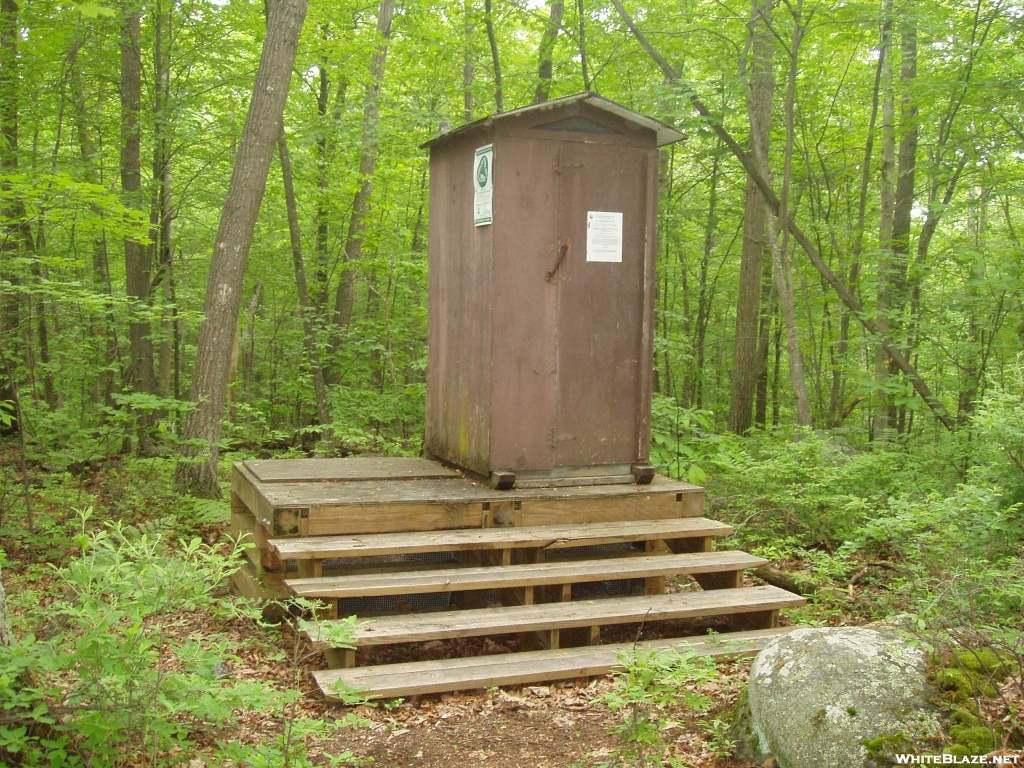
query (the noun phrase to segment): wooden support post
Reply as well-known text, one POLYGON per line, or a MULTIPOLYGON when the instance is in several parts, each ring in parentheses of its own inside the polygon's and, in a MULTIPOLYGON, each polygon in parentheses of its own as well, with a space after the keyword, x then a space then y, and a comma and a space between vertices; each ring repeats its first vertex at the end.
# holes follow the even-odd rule
POLYGON ((712 551, 712 537, 688 537, 690 538, 671 539, 666 542, 671 551, 676 554, 706 552, 712 551))
MULTIPOLYGON (((550 648, 551 636, 549 632, 534 632, 519 633, 520 646, 524 650, 537 650, 550 648)), ((518 564, 539 563, 545 562, 546 556, 545 550, 540 548, 515 549, 511 559, 518 564)), ((523 604, 534 604, 540 602, 548 602, 548 590, 545 586, 524 588, 523 600, 529 599, 529 603, 523 604)))
MULTIPOLYGON (((582 647, 599 644, 600 638, 600 626, 593 626, 589 627, 575 627, 565 628, 560 631, 559 643, 561 648, 582 647)), ((572 584, 561 585, 561 602, 571 601, 572 595, 572 584)))
MULTIPOLYGON (((645 578, 645 594, 649 596, 661 594, 665 594, 665 575, 645 578)), ((670 550, 668 544, 662 540, 645 541, 645 549, 648 554, 653 554, 668 553, 670 550)))
POLYGON ((333 669, 343 668, 347 669, 356 667, 356 652, 352 649, 326 649, 324 653, 329 667, 333 669))
POLYGON ((301 560, 297 561, 298 571, 300 578, 320 578, 323 574, 323 561, 318 559, 316 560, 301 560))
MULTIPOLYGON (((451 607, 461 609, 486 608, 486 590, 468 590, 468 591, 454 592, 451 596, 451 607)), ((494 563, 492 559, 496 553, 472 550, 455 553, 456 561, 467 566, 493 565, 494 563)))
POLYGON ((721 572, 697 574, 693 574, 693 577, 704 590, 713 590, 720 589, 737 588, 742 586, 742 571, 725 571, 721 572))
POLYGON ((734 631, 741 631, 767 629, 771 629, 776 627, 778 623, 779 610, 767 610, 754 612, 735 614, 731 617, 730 625, 734 631))

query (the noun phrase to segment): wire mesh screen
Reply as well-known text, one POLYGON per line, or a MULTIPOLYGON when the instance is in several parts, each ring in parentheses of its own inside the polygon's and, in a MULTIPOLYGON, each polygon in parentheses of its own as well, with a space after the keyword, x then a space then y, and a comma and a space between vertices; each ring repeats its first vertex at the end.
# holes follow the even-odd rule
POLYGON ((432 563, 450 562, 455 560, 455 552, 427 552, 405 555, 390 555, 368 556, 356 558, 349 558, 327 559, 323 561, 325 570, 334 569, 351 565, 360 566, 386 565, 387 564, 427 562, 432 563))
POLYGON ((416 611, 443 610, 450 607, 451 593, 428 593, 412 595, 395 595, 358 598, 343 598, 338 600, 338 616, 346 616, 357 614, 392 613, 402 611, 416 611))
MULTIPOLYGON (((451 593, 440 592, 408 595, 392 595, 358 598, 343 598, 338 600, 338 614, 342 616, 356 614, 392 613, 403 611, 418 611, 443 610, 450 607, 451 593)), ((362 557, 357 559, 329 559, 324 561, 324 571, 331 570, 355 564, 361 567, 365 566, 386 565, 408 563, 446 563, 455 561, 455 552, 429 552, 404 555, 387 555, 362 557)))

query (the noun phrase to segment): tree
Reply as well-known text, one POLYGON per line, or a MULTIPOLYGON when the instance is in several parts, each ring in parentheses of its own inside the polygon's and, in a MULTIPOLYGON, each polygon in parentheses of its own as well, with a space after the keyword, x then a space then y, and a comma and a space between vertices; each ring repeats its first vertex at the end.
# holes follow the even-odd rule
MULTIPOLYGON (((914 367, 888 337, 881 333, 877 324, 867 317, 862 306, 824 261, 814 243, 799 226, 793 217, 787 220, 787 227, 806 253, 813 265, 846 305, 857 315, 863 325, 869 332, 881 336, 884 350, 889 354, 900 370, 906 374, 922 399, 931 409, 939 421, 948 429, 954 429, 954 424, 942 402, 934 396, 930 388, 914 367)), ((722 139, 755 182, 771 211, 777 215, 780 208, 780 202, 769 181, 720 121, 715 119, 710 111, 697 95, 692 86, 687 86, 688 99, 697 112, 710 123, 712 130, 722 139)), ((612 1, 634 36, 667 76, 674 81, 682 80, 680 76, 639 30, 619 0, 612 1)))
POLYGON ((549 14, 545 29, 538 52, 538 80, 535 92, 533 103, 538 104, 548 101, 553 74, 553 55, 558 33, 561 27, 564 10, 564 0, 548 0, 549 14))
POLYGON ((493 19, 492 0, 485 0, 485 21, 492 61, 494 80, 494 95, 496 112, 500 113, 504 111, 502 75, 500 59, 493 19))
MULTIPOLYGON (((141 146, 140 123, 142 70, 140 33, 141 13, 137 0, 122 0, 121 7, 122 20, 120 42, 121 64, 120 90, 121 104, 121 146, 120 165, 121 187, 128 206, 141 208, 141 146)), ((130 357, 129 375, 132 391, 152 395, 156 390, 153 343, 148 315, 151 291, 152 251, 136 238, 126 238, 124 242, 126 285, 129 304, 129 321, 130 357)), ((150 453, 153 449, 149 433, 152 423, 150 411, 140 411, 137 415, 139 447, 143 453, 150 453)))
POLYGON ((381 0, 377 20, 377 44, 370 63, 370 79, 367 84, 364 103, 359 171, 360 184, 352 206, 345 248, 345 267, 336 294, 334 322, 338 329, 346 329, 350 323, 355 296, 356 264, 361 259, 366 217, 373 189, 373 176, 376 166, 379 147, 379 104, 395 7, 395 0, 381 0))
MULTIPOLYGON (((752 175, 748 172, 746 181, 743 231, 731 391, 729 409, 729 429, 740 435, 751 427, 752 410, 760 365, 758 357, 758 334, 762 272, 762 260, 767 242, 767 211, 763 197, 752 175)), ((774 88, 772 61, 774 41, 771 25, 772 3, 768 0, 753 0, 749 25, 749 46, 752 56, 747 104, 750 128, 748 142, 749 151, 756 157, 763 157, 762 173, 766 174, 771 128, 772 97, 774 88)))
POLYGON ((307 0, 275 0, 268 8, 267 27, 255 83, 216 238, 204 305, 205 318, 200 331, 195 368, 189 399, 195 406, 186 419, 183 452, 175 474, 175 484, 179 491, 201 496, 220 497, 217 473, 218 443, 221 433, 221 420, 227 395, 229 365, 238 322, 243 280, 253 232, 265 189, 270 165, 281 127, 289 83, 307 7, 307 0))

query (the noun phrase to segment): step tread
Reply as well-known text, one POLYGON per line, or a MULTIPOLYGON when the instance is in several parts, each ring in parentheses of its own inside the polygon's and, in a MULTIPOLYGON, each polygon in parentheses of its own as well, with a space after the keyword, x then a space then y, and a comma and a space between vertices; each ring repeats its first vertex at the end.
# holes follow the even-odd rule
MULTIPOLYGON (((354 632, 357 646, 379 645, 473 636, 615 624, 761 611, 801 606, 806 602, 803 598, 773 586, 757 586, 694 592, 476 609, 381 616, 358 623, 354 632)), ((316 645, 317 623, 313 623, 307 633, 316 645)))
POLYGON ((298 596, 340 598, 444 592, 474 589, 491 589, 569 583, 579 583, 691 573, 710 573, 760 567, 768 561, 739 551, 675 554, 501 566, 469 567, 422 571, 417 570, 390 574, 362 574, 286 580, 285 584, 298 596))
POLYGON ((426 552, 521 548, 540 548, 551 549, 656 539, 730 535, 733 531, 732 526, 705 518, 689 517, 625 522, 490 528, 453 529, 434 531, 275 539, 266 542, 283 560, 318 559, 422 553, 426 552))
POLYGON ((620 655, 636 649, 639 653, 675 647, 680 653, 690 652, 719 657, 732 657, 756 654, 773 639, 790 632, 795 626, 718 635, 613 644, 598 646, 403 663, 363 667, 314 671, 313 675, 324 696, 336 697, 335 687, 339 682, 363 692, 368 698, 388 698, 489 687, 496 685, 516 685, 568 679, 604 674, 620 667, 620 655))

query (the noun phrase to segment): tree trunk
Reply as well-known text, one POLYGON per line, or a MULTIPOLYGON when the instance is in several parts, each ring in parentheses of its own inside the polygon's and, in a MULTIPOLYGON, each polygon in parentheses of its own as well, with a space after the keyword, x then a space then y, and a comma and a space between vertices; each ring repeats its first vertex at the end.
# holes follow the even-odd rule
POLYGON ((758 335, 758 375, 755 400, 754 425, 762 429, 766 427, 767 419, 768 379, 768 357, 772 328, 772 321, 777 312, 777 294, 774 284, 774 263, 772 259, 764 259, 763 263, 761 297, 761 312, 758 335))
MULTIPOLYGON (((712 170, 710 182, 708 209, 705 225, 702 259, 700 265, 696 319, 694 325, 694 346, 696 362, 693 377, 693 390, 690 402, 700 409, 703 405, 704 385, 704 371, 706 352, 705 341, 711 310, 713 287, 709 285, 710 260, 714 249, 718 218, 717 203, 721 161, 721 143, 717 142, 712 159, 712 170)), ((679 255, 682 259, 682 249, 679 255)))
POLYGON ((299 309, 302 319, 306 352, 313 373, 314 389, 318 422, 323 428, 328 429, 331 421, 323 373, 316 344, 316 334, 314 324, 314 318, 316 311, 309 294, 302 250, 296 200, 294 191, 292 169, 283 125, 278 140, 278 149, 282 172, 291 246, 299 301, 299 309))
MULTIPOLYGON (((863 159, 858 206, 858 217, 851 252, 851 262, 848 275, 847 286, 851 294, 855 292, 858 282, 866 219, 866 212, 875 129, 879 105, 883 72, 889 57, 889 46, 891 22, 889 15, 891 8, 891 0, 883 0, 884 18, 880 35, 879 56, 875 71, 871 109, 863 159)), ((846 410, 845 401, 846 374, 845 369, 850 327, 850 311, 844 308, 840 323, 840 337, 836 352, 837 363, 833 377, 830 408, 830 426, 839 426, 845 418, 846 410)))
POLYGON ((792 272, 785 234, 781 247, 778 242, 778 234, 775 220, 769 216, 769 237, 775 276, 775 285, 787 332, 787 353, 791 383, 796 401, 798 426, 811 426, 812 420, 804 373, 797 325, 795 319, 795 312, 792 282, 792 272))
MULTIPOLYGON (((140 52, 140 11, 134 2, 121 2, 122 18, 120 43, 121 63, 120 93, 121 101, 121 145, 120 166, 121 184, 126 206, 136 208, 141 207, 141 149, 139 117, 141 108, 141 88, 142 68, 140 52)), ((150 299, 152 257, 149 249, 134 239, 126 238, 124 242, 126 273, 126 289, 129 309, 130 359, 129 375, 133 392, 155 394, 155 368, 150 323, 145 316, 150 299)), ((150 414, 141 412, 136 415, 140 451, 147 454, 152 451, 149 430, 153 423, 150 414)))
POLYGON ((331 83, 327 62, 321 62, 319 69, 318 115, 320 131, 317 141, 317 184, 318 190, 316 220, 315 278, 310 293, 318 314, 325 310, 328 296, 329 268, 329 208, 330 170, 335 148, 335 130, 339 122, 347 88, 347 79, 339 79, 334 107, 329 117, 331 83))
MULTIPOLYGON (((767 212, 764 199, 750 173, 746 178, 743 240, 741 257, 728 428, 739 435, 751 428, 752 411, 758 375, 758 336, 763 255, 766 243, 767 212)), ((749 30, 752 62, 747 102, 750 124, 749 149, 754 155, 766 159, 763 173, 767 173, 773 87, 772 58, 774 39, 770 28, 772 5, 769 0, 753 0, 749 30)))
POLYGON ((204 304, 204 319, 200 331, 190 399, 195 404, 186 421, 184 432, 185 443, 176 472, 175 483, 179 491, 214 498, 221 496, 217 475, 218 444, 226 399, 230 358, 237 331, 241 297, 247 258, 274 150, 279 135, 299 38, 307 9, 307 0, 277 0, 269 6, 266 34, 250 105, 234 165, 215 243, 204 304))
POLYGON ((472 122, 474 114, 474 96, 473 92, 474 74, 472 38, 474 30, 472 0, 464 0, 464 38, 463 74, 464 122, 472 122))
MULTIPOLYGON (((12 0, 3 0, 0 4, 0 168, 6 174, 16 173, 17 169, 18 80, 17 76, 18 4, 12 0)), ((22 302, 20 294, 12 290, 0 290, 0 346, 7 345, 13 357, 17 355, 18 334, 21 329, 22 302)), ((10 223, 5 226, 3 239, 0 243, 0 276, 13 287, 21 284, 20 276, 8 266, 14 262, 18 246, 16 223, 18 212, 11 204, 2 212, 10 223)), ((0 390, 0 399, 13 402, 17 394, 17 383, 8 370, 7 382, 0 390)), ((16 423, 11 426, 17 429, 24 429, 18 416, 16 423)))
POLYGON ((548 0, 549 10, 549 19, 539 47, 538 81, 533 102, 535 104, 543 103, 548 101, 553 74, 553 55, 558 33, 561 27, 564 10, 564 0, 548 0))
POLYGON ((378 43, 370 64, 370 80, 366 87, 359 172, 360 187, 354 199, 345 246, 345 266, 336 295, 334 318, 334 324, 339 329, 346 329, 350 324, 354 305, 356 276, 355 265, 361 257, 366 215, 368 213, 379 146, 379 104, 395 8, 395 0, 381 0, 377 22, 378 43))
MULTIPOLYGON (((4 145, 0 165, 6 173, 16 174, 19 166, 19 56, 18 51, 20 6, 15 0, 3 0, 0 4, 0 109, 0 137, 4 145)), ((38 307, 35 320, 44 389, 44 400, 51 409, 57 408, 57 399, 50 362, 46 304, 41 294, 33 291, 24 297, 31 320, 33 304, 38 307)), ((13 202, 5 213, 9 220, 5 241, 0 250, 15 252, 22 246, 31 258, 37 256, 30 223, 25 219, 25 205, 20 200, 13 202)), ((33 284, 41 284, 42 270, 38 258, 32 258, 30 268, 33 284)), ((30 353, 31 331, 26 330, 26 354, 30 353)))
MULTIPOLYGON (((880 175, 879 253, 876 281, 875 321, 882 336, 889 337, 889 301, 893 253, 893 223, 895 204, 896 145, 895 138, 895 110, 891 62, 888 57, 880 60, 882 97, 882 145, 880 175)), ((889 371, 889 358, 880 339, 874 355, 875 401, 871 425, 872 439, 881 440, 889 426, 889 405, 891 398, 886 390, 889 371)), ((891 23, 887 15, 884 21, 883 34, 883 49, 889 50, 891 35, 891 23)), ((891 12, 891 2, 887 2, 886 12, 891 12)))
POLYGON ((503 112, 503 88, 501 67, 494 26, 493 21, 493 15, 492 0, 485 0, 485 22, 491 54, 494 76, 494 85, 495 91, 494 95, 496 108, 496 112, 500 113, 503 112))
MULTIPOLYGON (((78 41, 72 50, 68 62, 69 74, 78 140, 83 163, 85 181, 94 184, 100 183, 97 168, 98 151, 92 138, 84 89, 77 61, 77 51, 83 41, 78 41)), ((103 312, 101 324, 94 329, 94 334, 102 341, 103 349, 102 369, 94 384, 92 399, 111 408, 117 407, 113 397, 115 382, 114 370, 119 366, 119 355, 116 318, 112 307, 108 304, 103 312)), ((94 239, 92 247, 92 286, 96 294, 112 296, 112 288, 105 235, 101 234, 94 239)), ((93 212, 99 214, 98 208, 94 207, 93 212)))
POLYGON ((170 57, 169 42, 172 38, 170 27, 174 0, 169 0, 172 7, 164 11, 163 0, 157 0, 153 14, 154 36, 154 103, 153 172, 154 188, 151 209, 151 235, 153 256, 149 259, 156 262, 157 270, 151 282, 151 291, 159 285, 162 296, 161 338, 157 360, 156 393, 163 398, 170 398, 172 385, 174 308, 173 303, 173 251, 172 247, 173 219, 170 156, 171 137, 167 107, 170 97, 170 57))
MULTIPOLYGON (((916 98, 912 91, 917 72, 917 36, 916 21, 912 12, 903 19, 901 48, 902 58, 900 78, 902 89, 900 120, 901 137, 897 159, 897 171, 896 192, 893 217, 892 246, 893 262, 891 271, 890 318, 889 335, 904 342, 904 351, 908 356, 906 329, 903 317, 908 300, 908 276, 910 253, 911 218, 915 192, 915 179, 918 135, 916 98)), ((889 403, 889 425, 896 421, 897 430, 902 433, 905 422, 905 406, 901 406, 897 421, 897 408, 889 403)), ((900 370, 892 361, 888 361, 889 376, 895 376, 900 370)))
POLYGON ((0 363, 3 367, 9 387, 10 396, 14 412, 14 423, 19 439, 19 466, 22 477, 23 497, 26 509, 26 522, 29 533, 35 533, 34 518, 31 493, 31 485, 27 466, 26 435, 26 426, 19 393, 10 362, 4 352, 3 340, 0 338, 0 363))
POLYGON ((580 53, 581 71, 585 91, 590 92, 592 89, 592 83, 590 79, 588 57, 586 43, 585 18, 584 0, 576 0, 576 6, 578 21, 578 45, 580 53))
POLYGON ((10 615, 7 604, 5 590, 2 581, 2 577, 0 577, 0 645, 8 647, 14 644, 15 638, 13 633, 10 615))
MULTIPOLYGON (((788 222, 790 218, 789 201, 792 179, 792 163, 794 139, 794 112, 798 59, 803 34, 802 19, 803 0, 796 0, 795 6, 789 5, 793 18, 793 31, 789 59, 789 69, 784 107, 785 123, 784 171, 778 211, 778 223, 782 231, 782 243, 779 247, 776 232, 772 230, 771 212, 766 210, 769 221, 769 241, 771 246, 776 288, 787 330, 787 349, 791 382, 796 400, 797 412, 797 425, 801 427, 811 427, 812 419, 795 316, 793 280, 789 248, 789 234, 788 222)), ((761 166, 767 176, 767 161, 761 166)))

